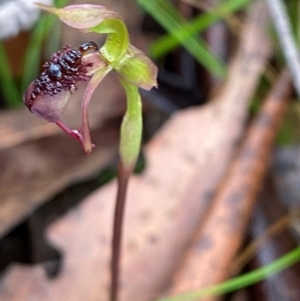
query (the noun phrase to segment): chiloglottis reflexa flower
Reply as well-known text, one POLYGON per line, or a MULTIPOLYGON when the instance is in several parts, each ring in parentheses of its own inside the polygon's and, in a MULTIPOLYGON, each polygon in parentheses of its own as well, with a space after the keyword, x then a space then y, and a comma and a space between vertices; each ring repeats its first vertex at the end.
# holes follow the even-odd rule
POLYGON ((61 9, 38 4, 40 8, 55 14, 66 24, 84 32, 94 32, 107 35, 106 41, 100 49, 94 42, 85 43, 75 49, 67 46, 52 55, 49 61, 45 63, 43 71, 37 79, 31 83, 24 94, 23 100, 33 114, 50 122, 54 122, 67 133, 80 141, 86 154, 90 153, 93 147, 90 136, 88 117, 88 106, 94 91, 105 76, 111 71, 116 73, 127 94, 128 106, 128 114, 124 118, 121 133, 123 133, 123 141, 130 139, 136 139, 129 147, 120 145, 121 156, 134 158, 139 147, 141 136, 141 122, 132 109, 139 101, 140 96, 136 92, 138 87, 149 90, 156 85, 157 68, 149 58, 140 50, 130 44, 128 32, 125 23, 119 14, 103 6, 86 4, 67 6, 61 9), (87 81, 88 83, 82 101, 82 112, 81 127, 75 131, 71 129, 61 121, 60 117, 67 102, 80 83, 87 81), (136 134, 132 136, 130 128, 137 128, 136 134))

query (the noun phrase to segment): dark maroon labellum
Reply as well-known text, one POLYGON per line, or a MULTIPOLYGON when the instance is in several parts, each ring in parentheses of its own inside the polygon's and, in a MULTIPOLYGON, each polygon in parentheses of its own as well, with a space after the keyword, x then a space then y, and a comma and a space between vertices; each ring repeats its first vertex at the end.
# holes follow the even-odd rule
POLYGON ((91 51, 95 52, 98 51, 98 46, 93 42, 88 42, 83 44, 77 49, 72 49, 70 45, 64 46, 63 49, 51 55, 50 60, 43 65, 44 70, 35 81, 31 83, 24 95, 23 99, 25 103, 30 110, 35 100, 40 96, 44 95, 49 96, 53 96, 63 91, 68 91, 72 92, 77 89, 77 84, 88 80, 91 76, 87 75, 87 71, 88 67, 92 67, 92 63, 86 64, 82 64, 82 57, 91 51))

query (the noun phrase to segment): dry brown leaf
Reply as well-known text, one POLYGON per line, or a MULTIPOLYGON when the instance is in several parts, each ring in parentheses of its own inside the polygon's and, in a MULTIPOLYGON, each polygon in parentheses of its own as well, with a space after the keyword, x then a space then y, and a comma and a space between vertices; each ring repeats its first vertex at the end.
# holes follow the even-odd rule
MULTIPOLYGON (((266 170, 268 166, 272 148, 276 134, 283 116, 289 98, 291 94, 291 80, 289 74, 285 71, 269 95, 259 113, 256 117, 244 142, 226 177, 223 182, 220 190, 215 198, 209 215, 198 231, 198 237, 188 253, 186 261, 177 276, 173 287, 170 293, 175 294, 207 287, 222 281, 230 275, 232 270, 232 262, 235 255, 243 240, 244 233, 247 223, 250 219, 253 207, 266 170)), ((201 300, 215 300, 215 298, 201 298, 201 300)))

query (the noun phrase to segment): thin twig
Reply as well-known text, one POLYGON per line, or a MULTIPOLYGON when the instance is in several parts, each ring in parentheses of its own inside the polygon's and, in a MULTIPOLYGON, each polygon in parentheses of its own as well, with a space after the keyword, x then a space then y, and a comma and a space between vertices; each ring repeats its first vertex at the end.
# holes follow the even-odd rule
POLYGON ((285 215, 278 220, 269 227, 258 237, 249 244, 243 251, 234 261, 231 268, 231 275, 237 275, 242 269, 255 255, 264 245, 270 242, 272 238, 273 238, 280 234, 284 231, 289 227, 293 227, 293 221, 300 218, 300 209, 295 208, 285 215))
POLYGON ((277 32, 288 67, 292 75, 292 79, 299 99, 300 99, 300 61, 299 52, 294 38, 293 37, 291 26, 287 12, 286 8, 281 0, 266 0, 272 17, 275 28, 277 32))
POLYGON ((231 275, 237 275, 242 269, 255 255, 258 251, 274 237, 282 233, 290 225, 292 218, 291 214, 287 214, 273 224, 264 232, 257 238, 248 245, 245 249, 235 260, 232 265, 231 270, 231 275))

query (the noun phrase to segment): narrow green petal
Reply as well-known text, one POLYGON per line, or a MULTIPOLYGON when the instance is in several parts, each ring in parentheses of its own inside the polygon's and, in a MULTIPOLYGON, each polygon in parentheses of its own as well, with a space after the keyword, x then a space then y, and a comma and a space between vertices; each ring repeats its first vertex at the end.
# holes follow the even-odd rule
POLYGON ((140 149, 142 134, 142 104, 140 95, 137 87, 128 83, 124 81, 120 81, 124 88, 126 93, 127 101, 127 109, 121 125, 120 145, 120 149, 119 151, 121 160, 125 168, 129 170, 133 169, 138 157, 140 149))
POLYGON ((150 90, 154 86, 158 86, 156 81, 158 69, 150 59, 141 51, 132 45, 130 45, 129 49, 122 61, 115 68, 118 75, 124 80, 130 83, 142 88, 146 90, 150 90))

